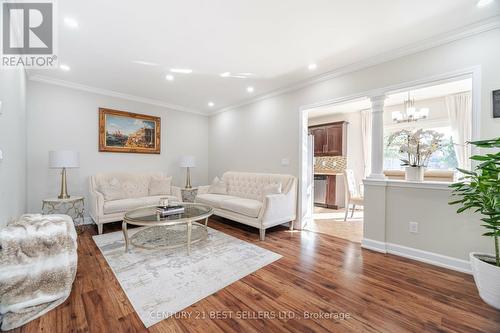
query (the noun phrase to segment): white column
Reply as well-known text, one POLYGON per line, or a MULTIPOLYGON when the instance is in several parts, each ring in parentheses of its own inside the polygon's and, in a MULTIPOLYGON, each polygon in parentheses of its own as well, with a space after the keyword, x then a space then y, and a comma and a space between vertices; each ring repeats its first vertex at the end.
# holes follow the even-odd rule
POLYGON ((372 105, 371 120, 372 126, 371 149, 371 175, 367 178, 376 179, 385 179, 383 172, 383 120, 384 104, 386 97, 384 94, 379 96, 374 96, 370 98, 372 105))

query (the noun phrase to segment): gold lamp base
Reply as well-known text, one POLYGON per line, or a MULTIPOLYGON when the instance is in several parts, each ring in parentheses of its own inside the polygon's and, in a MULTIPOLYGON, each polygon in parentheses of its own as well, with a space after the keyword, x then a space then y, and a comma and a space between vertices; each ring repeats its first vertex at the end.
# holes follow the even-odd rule
POLYGON ((185 187, 186 189, 190 189, 192 188, 191 184, 190 175, 190 169, 191 168, 187 167, 186 179, 186 183, 185 187))
POLYGON ((66 168, 63 168, 61 174, 61 191, 59 196, 57 197, 60 199, 69 199, 70 197, 67 190, 67 189, 66 168))

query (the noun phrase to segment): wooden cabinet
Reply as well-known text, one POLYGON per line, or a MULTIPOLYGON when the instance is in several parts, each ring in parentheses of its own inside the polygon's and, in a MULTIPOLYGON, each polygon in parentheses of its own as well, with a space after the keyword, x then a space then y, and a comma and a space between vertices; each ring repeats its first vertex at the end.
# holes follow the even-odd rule
POLYGON ((326 205, 328 208, 337 209, 338 207, 336 203, 336 176, 334 175, 331 175, 327 176, 326 197, 326 205))
POLYGON ((309 127, 310 134, 314 136, 314 156, 341 156, 345 154, 345 148, 346 142, 345 142, 347 122, 335 122, 337 123, 332 123, 314 126, 309 127))
POLYGON ((311 130, 311 133, 314 137, 314 155, 317 156, 324 153, 325 152, 325 148, 327 141, 327 132, 325 128, 321 127, 319 128, 315 128, 311 130))

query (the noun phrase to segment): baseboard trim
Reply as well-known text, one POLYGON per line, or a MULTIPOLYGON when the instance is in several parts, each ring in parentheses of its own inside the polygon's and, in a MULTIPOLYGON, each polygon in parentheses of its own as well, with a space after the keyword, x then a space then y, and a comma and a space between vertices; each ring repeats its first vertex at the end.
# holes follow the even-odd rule
POLYGON ((468 261, 443 255, 418 249, 412 248, 397 244, 391 243, 386 243, 369 239, 362 239, 362 248, 363 248, 382 253, 387 253, 430 264, 468 274, 472 274, 470 263, 468 261))
POLYGON ((374 240, 363 238, 362 240, 361 247, 367 249, 378 252, 383 253, 387 253, 386 243, 374 240))

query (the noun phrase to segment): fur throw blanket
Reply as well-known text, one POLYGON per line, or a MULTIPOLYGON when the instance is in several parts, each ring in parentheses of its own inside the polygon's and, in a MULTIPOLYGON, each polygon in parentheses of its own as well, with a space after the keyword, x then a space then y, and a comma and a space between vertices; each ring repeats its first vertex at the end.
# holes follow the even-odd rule
POLYGON ((44 314, 65 301, 70 294, 77 267, 77 236, 71 217, 64 215, 50 215, 31 214, 23 216, 0 230, 0 321, 2 330, 9 330, 20 326, 44 314))

